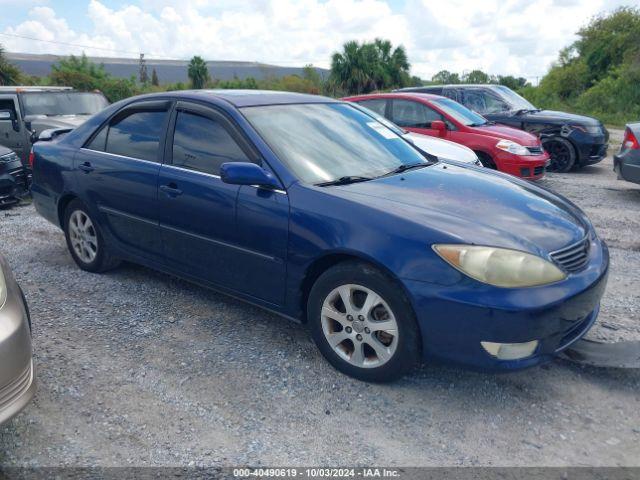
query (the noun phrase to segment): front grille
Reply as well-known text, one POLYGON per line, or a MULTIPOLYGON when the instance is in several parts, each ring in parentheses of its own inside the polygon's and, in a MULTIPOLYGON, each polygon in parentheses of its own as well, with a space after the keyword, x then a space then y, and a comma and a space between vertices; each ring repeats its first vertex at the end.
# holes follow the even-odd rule
POLYGON ((531 147, 526 147, 530 154, 535 155, 539 155, 543 153, 543 149, 542 146, 529 146, 531 147))
POLYGON ((545 167, 543 166, 537 166, 539 167, 534 167, 534 176, 540 175, 544 173, 545 169, 545 167))
POLYGON ((551 253, 550 255, 553 260, 565 270, 568 272, 575 272, 581 270, 587 263, 589 258, 590 242, 588 238, 581 240, 581 241, 564 248, 551 253))
POLYGON ((9 384, 0 389, 0 410, 10 404, 21 396, 28 389, 32 382, 33 378, 33 367, 31 361, 22 374, 9 384))

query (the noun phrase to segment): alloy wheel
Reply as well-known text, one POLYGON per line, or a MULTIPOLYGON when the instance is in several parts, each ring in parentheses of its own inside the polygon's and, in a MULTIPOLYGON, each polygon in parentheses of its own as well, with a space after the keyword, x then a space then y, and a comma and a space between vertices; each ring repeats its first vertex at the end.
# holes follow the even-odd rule
POLYGON ((333 289, 324 300, 321 313, 321 319, 322 329, 326 340, 337 355, 354 366, 362 368, 372 368, 381 366, 388 362, 394 355, 398 344, 398 325, 394 314, 386 301, 379 295, 367 287, 354 284, 346 284, 333 289))
POLYGON ((72 247, 77 257, 83 262, 88 264, 94 261, 98 252, 98 240, 95 228, 91 220, 87 214, 81 210, 76 210, 69 216, 69 234, 72 247))
POLYGON ((562 142, 552 140, 544 143, 544 147, 550 156, 551 162, 547 169, 550 171, 557 171, 562 172, 567 170, 572 160, 572 153, 569 146, 562 142))

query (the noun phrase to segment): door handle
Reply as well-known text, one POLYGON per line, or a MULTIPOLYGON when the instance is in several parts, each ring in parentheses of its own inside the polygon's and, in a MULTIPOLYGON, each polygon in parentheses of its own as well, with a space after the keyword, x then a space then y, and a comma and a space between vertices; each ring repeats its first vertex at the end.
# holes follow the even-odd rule
POLYGON ((182 190, 178 189, 176 184, 172 182, 166 185, 161 185, 160 188, 164 193, 171 197, 175 197, 182 194, 182 190))
POLYGON ((94 169, 94 167, 92 167, 90 162, 84 162, 84 163, 78 166, 78 168, 86 173, 89 173, 93 171, 94 169))

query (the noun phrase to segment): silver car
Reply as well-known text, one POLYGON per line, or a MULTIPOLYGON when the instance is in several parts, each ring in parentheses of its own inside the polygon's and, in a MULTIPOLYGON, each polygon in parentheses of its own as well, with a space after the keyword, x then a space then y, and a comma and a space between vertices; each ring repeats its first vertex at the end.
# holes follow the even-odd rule
POLYGON ((32 355, 30 318, 26 302, 20 288, 14 278, 5 259, 0 255, 0 424, 4 423, 22 410, 34 396, 36 386, 32 355))

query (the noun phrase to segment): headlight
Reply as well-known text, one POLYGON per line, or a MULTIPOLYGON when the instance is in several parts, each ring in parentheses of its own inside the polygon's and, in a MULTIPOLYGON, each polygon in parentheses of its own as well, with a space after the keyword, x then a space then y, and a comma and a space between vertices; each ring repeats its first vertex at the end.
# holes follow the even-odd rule
POLYGON ((602 131, 602 127, 599 125, 572 125, 572 128, 574 128, 582 131, 589 134, 594 135, 599 135, 603 133, 602 131))
POLYGON ((516 155, 528 155, 530 154, 529 150, 525 147, 515 142, 507 140, 500 140, 495 146, 500 149, 516 155))
POLYGON ((566 278, 566 274, 552 263, 535 255, 515 250, 491 247, 465 245, 433 245, 435 252, 451 265, 470 277, 482 282, 499 287, 512 288, 537 286, 556 282, 566 278))
POLYGON ((3 306, 6 300, 7 296, 7 290, 5 278, 2 269, 1 265, 0 268, 0 308, 3 306))

